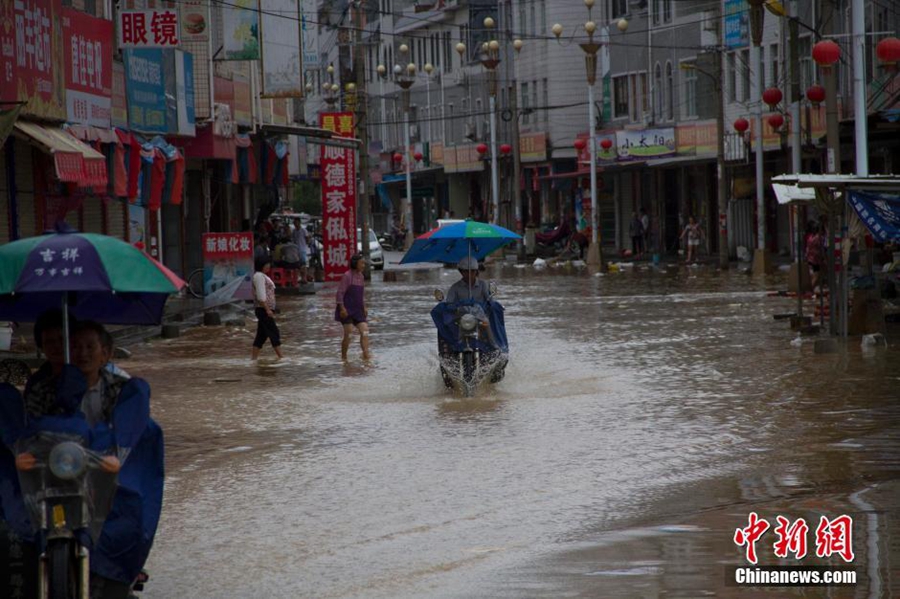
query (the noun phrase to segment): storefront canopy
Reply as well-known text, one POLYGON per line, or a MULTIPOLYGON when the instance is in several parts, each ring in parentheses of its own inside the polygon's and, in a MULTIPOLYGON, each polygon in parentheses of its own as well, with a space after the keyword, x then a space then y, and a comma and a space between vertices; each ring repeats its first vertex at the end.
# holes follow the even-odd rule
POLYGON ((74 183, 82 187, 105 187, 107 183, 106 157, 59 127, 47 126, 19 120, 15 125, 15 133, 53 157, 56 177, 62 182, 74 183))
POLYGON ((867 192, 854 190, 848 193, 848 201, 853 208, 860 220, 866 227, 877 242, 900 242, 900 195, 894 194, 867 192))

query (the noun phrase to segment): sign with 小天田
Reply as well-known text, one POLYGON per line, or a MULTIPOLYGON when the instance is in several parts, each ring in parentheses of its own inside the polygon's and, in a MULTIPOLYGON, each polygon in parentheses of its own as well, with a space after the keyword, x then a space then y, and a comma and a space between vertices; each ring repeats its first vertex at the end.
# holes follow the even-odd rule
POLYGON ((660 128, 662 129, 622 130, 616 132, 616 141, 617 153, 620 160, 661 157, 675 154, 675 128, 660 128))

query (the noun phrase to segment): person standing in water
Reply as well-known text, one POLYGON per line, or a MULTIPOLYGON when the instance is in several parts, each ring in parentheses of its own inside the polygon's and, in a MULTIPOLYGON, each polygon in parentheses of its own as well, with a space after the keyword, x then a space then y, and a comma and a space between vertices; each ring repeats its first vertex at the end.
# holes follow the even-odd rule
POLYGON ((271 262, 266 259, 258 259, 255 264, 255 272, 252 278, 252 284, 255 303, 255 312, 258 322, 257 330, 252 348, 251 359, 256 361, 266 340, 270 340, 278 359, 282 358, 280 331, 274 319, 275 301, 275 286, 268 274, 271 270, 271 262))
POLYGON ((343 335, 341 347, 341 357, 345 362, 348 358, 348 352, 354 326, 359 332, 363 359, 367 361, 370 357, 369 344, 369 329, 367 321, 367 309, 365 304, 364 273, 366 264, 362 254, 357 253, 352 256, 350 262, 350 269, 343 275, 336 293, 336 301, 335 320, 341 323, 343 327, 343 335))

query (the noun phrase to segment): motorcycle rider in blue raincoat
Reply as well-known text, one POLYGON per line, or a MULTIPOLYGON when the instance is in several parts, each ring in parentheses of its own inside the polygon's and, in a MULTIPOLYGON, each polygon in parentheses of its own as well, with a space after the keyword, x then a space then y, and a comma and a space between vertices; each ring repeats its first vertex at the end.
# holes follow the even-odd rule
MULTIPOLYGON (((17 440, 40 430, 43 422, 54 423, 68 420, 74 428, 85 429, 85 436, 97 448, 116 444, 112 420, 118 402, 124 397, 137 398, 149 409, 149 387, 145 381, 114 374, 105 368, 112 351, 112 339, 101 325, 85 322, 79 323, 73 330, 73 366, 62 364, 55 346, 61 336, 62 321, 61 317, 45 322, 34 331, 49 360, 27 383, 24 398, 11 386, 0 386, 0 413, 7 429, 0 452, 0 468, 3 472, 3 483, 0 487, 0 516, 20 538, 37 546, 38 554, 43 540, 35 537, 22 502, 22 495, 17 483, 11 450, 17 440), (10 427, 6 420, 21 421, 10 427)), ((123 461, 113 502, 96 543, 91 549, 91 574, 92 596, 124 599, 148 557, 161 511, 164 472, 163 461, 163 440, 161 428, 147 415, 145 428, 123 461)))

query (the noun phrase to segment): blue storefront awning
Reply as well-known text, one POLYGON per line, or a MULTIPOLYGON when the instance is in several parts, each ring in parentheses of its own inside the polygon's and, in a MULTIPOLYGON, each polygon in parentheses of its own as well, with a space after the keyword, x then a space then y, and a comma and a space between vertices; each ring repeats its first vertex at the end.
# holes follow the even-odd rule
POLYGON ((893 241, 900 242, 900 195, 862 191, 849 191, 848 200, 859 218, 877 242, 886 242, 893 241))

